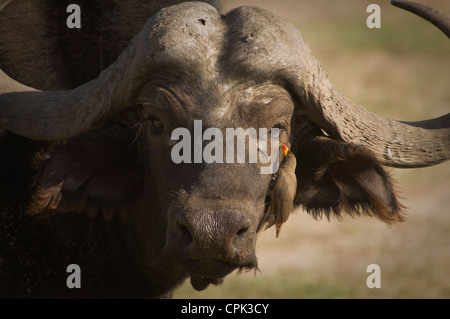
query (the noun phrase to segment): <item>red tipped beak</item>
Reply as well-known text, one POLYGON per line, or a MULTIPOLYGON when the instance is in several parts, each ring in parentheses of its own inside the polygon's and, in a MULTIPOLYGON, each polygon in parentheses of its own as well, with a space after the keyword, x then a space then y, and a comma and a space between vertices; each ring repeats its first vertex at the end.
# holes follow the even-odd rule
POLYGON ((285 144, 282 145, 283 151, 283 155, 286 156, 287 156, 289 149, 285 144))

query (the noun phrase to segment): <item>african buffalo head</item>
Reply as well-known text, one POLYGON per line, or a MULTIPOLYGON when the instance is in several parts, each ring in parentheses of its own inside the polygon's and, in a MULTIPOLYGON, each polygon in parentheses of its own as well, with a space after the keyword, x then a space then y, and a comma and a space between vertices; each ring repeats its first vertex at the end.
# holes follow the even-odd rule
POLYGON ((251 7, 240 7, 224 15, 208 4, 193 2, 165 8, 154 15, 119 58, 94 80, 74 89, 65 91, 39 91, 21 84, 0 71, 0 127, 31 139, 52 142, 50 147, 39 155, 36 161, 39 168, 34 196, 29 206, 30 214, 82 212, 94 216, 100 213, 110 220, 116 215, 134 231, 130 241, 145 252, 144 263, 149 269, 159 269, 154 275, 164 274, 163 267, 173 267, 190 278, 194 288, 203 289, 210 283, 216 283, 236 268, 249 269, 256 268, 255 246, 257 233, 275 224, 278 230, 294 208, 302 205, 315 216, 366 213, 390 224, 402 220, 403 216, 390 179, 382 165, 397 167, 419 167, 437 164, 450 158, 450 115, 423 122, 402 122, 383 118, 354 103, 335 90, 296 28, 268 11, 251 7), (276 152, 281 165, 271 174, 263 174, 261 169, 269 165, 258 157, 256 161, 249 161, 251 137, 247 137, 245 161, 220 161, 236 148, 239 136, 232 136, 232 147, 228 148, 227 132, 229 128, 267 132, 267 143, 257 143, 257 152, 276 152), (176 131, 190 133, 190 140, 185 141, 191 148, 178 148, 183 136, 176 131), (174 153, 190 161, 174 161, 174 153), (215 161, 207 161, 204 154, 214 156, 215 161), (217 148, 210 150, 212 141, 217 148))

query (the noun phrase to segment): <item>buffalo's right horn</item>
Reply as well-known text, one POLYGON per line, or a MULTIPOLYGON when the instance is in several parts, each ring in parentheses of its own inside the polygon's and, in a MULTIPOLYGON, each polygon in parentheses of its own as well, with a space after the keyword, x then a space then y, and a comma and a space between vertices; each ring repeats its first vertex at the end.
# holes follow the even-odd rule
POLYGON ((118 58, 114 63, 100 73, 99 77, 72 90, 58 91, 40 91, 22 84, 16 81, 0 70, 0 127, 25 137, 36 140, 47 141, 61 140, 103 125, 106 121, 124 110, 135 105, 135 100, 140 90, 149 79, 152 72, 151 54, 154 49, 149 43, 148 36, 155 20, 151 19, 142 30, 134 39, 132 43, 118 58))
MULTIPOLYGON (((102 72, 98 78, 71 90, 61 91, 40 91, 17 82, 0 70, 0 127, 31 139, 47 141, 64 139, 86 131, 100 125, 106 120, 123 110, 134 105, 134 99, 137 95, 139 90, 145 83, 146 79, 143 75, 144 63, 136 64, 136 55, 139 50, 138 46, 142 41, 135 40, 119 57, 117 61, 102 72)), ((143 37, 142 33, 136 38, 143 37)))
POLYGON ((71 90, 50 92, 37 90, 19 83, 0 70, 0 127, 31 139, 46 141, 61 140, 103 126, 113 117, 125 109, 135 106, 140 91, 147 83, 156 78, 162 72, 168 72, 166 67, 182 60, 180 67, 198 69, 206 66, 205 59, 209 57, 213 49, 221 47, 223 22, 221 17, 215 8, 205 3, 195 2, 187 2, 166 8, 153 15, 132 42, 121 54, 116 61, 100 73, 98 78, 71 90), (200 22, 208 20, 208 24, 200 22))

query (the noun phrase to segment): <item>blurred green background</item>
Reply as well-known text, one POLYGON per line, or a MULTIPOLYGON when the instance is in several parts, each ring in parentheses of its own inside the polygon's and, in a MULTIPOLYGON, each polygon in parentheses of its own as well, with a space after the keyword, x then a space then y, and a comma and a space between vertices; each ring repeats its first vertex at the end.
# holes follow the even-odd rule
MULTIPOLYGON (((294 214, 284 226, 279 238, 275 239, 275 229, 269 229, 260 236, 256 247, 260 272, 231 273, 219 287, 212 286, 201 292, 194 291, 188 281, 176 291, 174 298, 450 298, 450 166, 448 162, 434 167, 408 170, 390 169, 402 198, 402 203, 408 207, 406 222, 388 227, 377 220, 366 217, 357 218, 345 217, 343 221, 315 220, 301 210, 294 214), (367 266, 374 263, 381 267, 381 288, 368 289, 366 285, 367 266)), ((361 0, 275 0, 231 0, 226 3, 226 9, 244 5, 253 5, 265 8, 285 18, 301 30, 303 37, 322 64, 335 87, 354 101, 383 116, 401 120, 423 120, 449 113, 450 89, 450 40, 432 25, 414 15, 390 5, 389 1, 361 0), (371 2, 381 6, 381 29, 368 29, 366 8, 371 2)), ((423 0, 420 2, 450 14, 450 0, 423 0)))

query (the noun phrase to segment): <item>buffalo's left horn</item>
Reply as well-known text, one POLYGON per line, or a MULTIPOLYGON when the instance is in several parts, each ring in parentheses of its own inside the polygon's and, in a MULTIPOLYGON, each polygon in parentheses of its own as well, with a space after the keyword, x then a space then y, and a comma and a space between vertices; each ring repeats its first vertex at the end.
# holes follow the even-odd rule
MULTIPOLYGON (((230 12, 231 18, 235 18, 231 30, 236 48, 230 50, 234 63, 239 62, 239 70, 261 78, 265 75, 268 80, 279 83, 290 92, 296 103, 295 116, 306 118, 325 131, 330 137, 365 146, 374 152, 384 165, 406 168, 430 166, 450 159, 450 114, 431 120, 416 122, 405 122, 388 119, 373 113, 363 107, 356 104, 334 89, 326 74, 297 29, 291 24, 260 9, 247 7, 230 12), (257 37, 254 30, 258 30, 257 37)), ((450 25, 449 18, 441 20, 446 26, 450 25)))
MULTIPOLYGON (((328 127, 328 132, 350 142, 365 145, 376 152, 385 165, 404 168, 429 166, 440 163, 450 159, 450 113, 435 119, 416 122, 404 122, 387 119, 372 113, 364 108, 355 104, 332 88, 326 76, 319 71, 312 83, 313 89, 310 96, 320 108, 318 112, 323 115, 324 127, 328 127)), ((436 25, 440 29, 448 36, 450 35, 450 19, 447 15, 428 7, 407 1, 392 1, 393 4, 415 13, 436 25)))
POLYGON ((449 17, 445 14, 439 11, 429 7, 414 2, 397 0, 392 0, 391 2, 393 5, 411 12, 421 17, 435 25, 437 27, 445 34, 450 38, 450 30, 449 17))
MULTIPOLYGON (((327 76, 323 71, 318 61, 307 50, 303 48, 304 52, 300 55, 296 75, 293 80, 296 85, 295 91, 299 96, 304 106, 308 109, 307 116, 325 130, 330 136, 367 147, 375 152, 384 165, 405 168, 423 167, 437 164, 450 159, 450 113, 435 119, 416 122, 406 122, 393 120, 382 117, 352 102, 333 88, 327 76)), ((413 7, 415 12, 436 24, 446 33, 450 27, 450 18, 444 14, 422 5, 418 6, 410 2, 406 3, 402 1, 401 5, 409 10, 413 7)), ((400 0, 395 2, 400 5, 400 0)))

